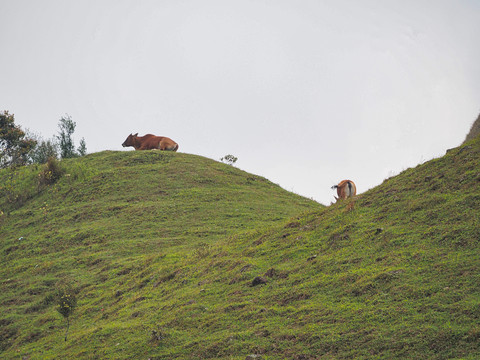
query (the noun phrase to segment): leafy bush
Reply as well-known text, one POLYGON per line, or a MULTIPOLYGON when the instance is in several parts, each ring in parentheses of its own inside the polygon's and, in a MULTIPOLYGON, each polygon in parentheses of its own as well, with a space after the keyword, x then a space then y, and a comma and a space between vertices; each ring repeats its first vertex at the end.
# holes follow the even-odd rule
POLYGON ((77 303, 76 291, 68 284, 63 281, 57 284, 57 293, 56 291, 57 305, 56 310, 65 318, 67 322, 67 326, 65 334, 65 341, 67 341, 68 334, 70 322, 70 317, 74 311, 76 307, 77 303))
POLYGON ((54 157, 50 157, 40 173, 39 174, 39 187, 42 187, 53 184, 63 175, 64 171, 61 167, 59 161, 54 157))
POLYGON ((64 292, 64 293, 59 294, 57 304, 57 311, 65 318, 69 318, 69 317, 73 312, 76 306, 77 301, 76 298, 75 294, 72 292, 68 293, 64 292))
POLYGON ((227 164, 232 165, 239 159, 233 155, 229 154, 221 158, 220 161, 221 161, 227 164))

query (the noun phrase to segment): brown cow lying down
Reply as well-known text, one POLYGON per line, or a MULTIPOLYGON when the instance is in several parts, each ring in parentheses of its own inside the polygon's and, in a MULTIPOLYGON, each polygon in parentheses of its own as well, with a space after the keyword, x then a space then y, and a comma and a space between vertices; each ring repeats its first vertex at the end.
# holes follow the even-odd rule
POLYGON ((170 151, 178 151, 178 144, 169 138, 167 137, 156 136, 151 134, 147 134, 139 138, 138 133, 134 135, 130 134, 122 145, 124 147, 133 146, 137 150, 152 150, 154 149, 170 151))

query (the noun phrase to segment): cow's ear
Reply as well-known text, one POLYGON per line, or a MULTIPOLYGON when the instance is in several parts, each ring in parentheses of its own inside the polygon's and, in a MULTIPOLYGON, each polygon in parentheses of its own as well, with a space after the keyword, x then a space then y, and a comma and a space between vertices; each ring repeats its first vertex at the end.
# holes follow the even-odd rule
POLYGON ((138 136, 138 133, 137 132, 136 134, 132 136, 136 137, 138 136))

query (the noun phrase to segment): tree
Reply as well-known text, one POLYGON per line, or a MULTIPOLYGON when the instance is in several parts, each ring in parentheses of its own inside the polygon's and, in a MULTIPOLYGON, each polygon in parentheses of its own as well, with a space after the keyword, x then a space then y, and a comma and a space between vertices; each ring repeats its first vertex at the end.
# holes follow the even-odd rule
POLYGON ((14 120, 14 115, 9 113, 7 110, 0 114, 0 168, 5 168, 11 166, 20 166, 28 163, 28 155, 31 150, 36 145, 36 141, 27 137, 24 131, 20 127, 15 125, 14 120))
POLYGON ((29 155, 29 162, 34 163, 43 164, 47 162, 49 158, 53 158, 58 159, 58 145, 55 138, 44 140, 40 135, 30 132, 27 128, 26 132, 28 137, 36 141, 36 144, 30 152, 29 155))
POLYGON ((57 291, 57 311, 67 320, 67 325, 65 335, 65 341, 67 341, 68 334, 70 323, 70 316, 74 311, 77 303, 76 295, 72 288, 66 287, 68 288, 63 288, 57 291))
POLYGON ((47 140, 40 140, 31 152, 30 154, 31 162, 34 163, 43 164, 47 162, 49 158, 58 158, 58 147, 55 141, 49 139, 47 140))
POLYGON ((71 158, 77 156, 74 146, 74 142, 72 138, 72 133, 73 135, 76 125, 76 124, 68 114, 67 114, 59 120, 58 126, 60 130, 56 137, 59 142, 60 152, 61 158, 71 158))
POLYGON ((86 154, 86 143, 84 138, 83 137, 80 141, 80 144, 77 150, 80 157, 81 156, 85 156, 86 154))
POLYGON ((67 114, 59 120, 59 124, 58 126, 60 130, 56 137, 59 143, 58 144, 60 151, 61 158, 70 158, 75 157, 82 156, 86 155, 86 143, 83 137, 80 141, 80 145, 76 151, 74 146, 74 142, 72 136, 76 128, 76 124, 68 114, 67 114))

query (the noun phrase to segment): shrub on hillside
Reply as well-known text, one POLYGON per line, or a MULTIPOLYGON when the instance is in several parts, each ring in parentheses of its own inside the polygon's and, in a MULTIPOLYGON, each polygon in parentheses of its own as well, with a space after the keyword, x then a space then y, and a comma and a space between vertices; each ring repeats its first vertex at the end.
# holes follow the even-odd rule
POLYGON ((221 161, 227 164, 231 165, 235 164, 238 159, 238 158, 233 155, 229 154, 221 158, 220 161, 221 161))
POLYGON ((69 331, 70 319, 71 314, 73 313, 77 304, 77 300, 75 291, 71 287, 67 286, 61 286, 58 290, 56 295, 57 299, 57 311, 65 318, 67 322, 67 326, 65 334, 65 341, 67 341, 68 331, 69 331))
POLYGON ((61 167, 59 161, 54 157, 50 157, 39 174, 39 187, 43 187, 54 183, 63 175, 64 171, 61 167))

